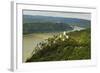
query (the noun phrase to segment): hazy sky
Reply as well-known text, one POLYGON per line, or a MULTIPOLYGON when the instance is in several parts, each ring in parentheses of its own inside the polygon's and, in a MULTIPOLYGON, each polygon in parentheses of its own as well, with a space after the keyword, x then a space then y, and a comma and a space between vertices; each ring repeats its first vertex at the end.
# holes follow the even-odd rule
POLYGON ((23 13, 25 15, 35 15, 48 16, 59 17, 72 18, 78 18, 82 19, 91 20, 91 14, 89 13, 83 13, 69 12, 58 12, 44 11, 36 11, 28 10, 24 10, 23 13))

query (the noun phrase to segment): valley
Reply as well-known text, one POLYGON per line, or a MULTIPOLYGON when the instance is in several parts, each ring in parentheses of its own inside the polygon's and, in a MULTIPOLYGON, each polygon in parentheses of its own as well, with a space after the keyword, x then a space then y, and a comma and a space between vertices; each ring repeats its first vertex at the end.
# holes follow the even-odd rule
POLYGON ((35 15, 37 16, 27 15, 23 15, 23 53, 22 57, 23 62, 31 62, 46 61, 50 61, 67 60, 75 60, 90 59, 91 57, 90 53, 91 35, 91 21, 89 20, 74 18, 55 17, 49 16, 41 16, 35 15), (54 40, 58 41, 56 43, 56 44, 52 42, 56 42, 54 40), (64 34, 65 35, 67 36, 64 36, 63 35, 64 34), (66 37, 70 39, 65 39, 67 38, 66 37), (60 39, 57 39, 58 37, 60 39), (62 41, 61 39, 62 39, 64 40, 62 41), (41 48, 42 50, 39 49, 41 48))

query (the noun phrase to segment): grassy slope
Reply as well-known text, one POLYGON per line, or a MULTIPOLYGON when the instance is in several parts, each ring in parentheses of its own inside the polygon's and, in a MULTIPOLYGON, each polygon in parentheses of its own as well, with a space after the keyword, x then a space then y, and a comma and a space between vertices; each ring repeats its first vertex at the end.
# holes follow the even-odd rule
POLYGON ((90 29, 85 29, 87 30, 76 31, 68 33, 66 33, 66 35, 61 34, 62 36, 63 37, 59 37, 59 35, 55 36, 51 38, 49 38, 44 42, 39 43, 35 49, 36 49, 35 51, 35 55, 34 52, 31 57, 29 59, 28 58, 26 62, 32 62, 47 61, 53 61, 68 60, 76 60, 89 59, 91 58, 91 54, 90 50, 91 52, 90 41, 91 43, 90 38, 91 40, 90 33, 90 29), (69 37, 70 38, 66 38, 67 34, 69 37))

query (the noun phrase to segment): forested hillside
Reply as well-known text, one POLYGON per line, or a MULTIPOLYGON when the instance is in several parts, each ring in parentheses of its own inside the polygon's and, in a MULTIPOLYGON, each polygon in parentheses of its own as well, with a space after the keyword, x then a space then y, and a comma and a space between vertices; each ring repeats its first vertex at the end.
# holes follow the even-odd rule
POLYGON ((35 22, 33 23, 24 23, 23 26, 23 34, 37 33, 40 32, 56 32, 63 31, 72 30, 73 28, 67 24, 63 23, 59 23, 47 22, 41 22, 43 23, 39 22, 35 22))

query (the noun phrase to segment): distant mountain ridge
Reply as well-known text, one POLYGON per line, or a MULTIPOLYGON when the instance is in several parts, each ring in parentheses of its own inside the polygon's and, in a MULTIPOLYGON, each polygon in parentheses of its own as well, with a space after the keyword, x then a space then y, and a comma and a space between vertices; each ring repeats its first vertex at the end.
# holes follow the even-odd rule
POLYGON ((26 34, 30 33, 45 32, 54 32, 65 31, 69 31, 74 29, 73 26, 82 27, 82 28, 86 28, 90 27, 90 23, 91 24, 89 20, 80 19, 74 18, 68 18, 58 17, 44 16, 37 16, 27 15, 23 15, 23 33, 26 34))
POLYGON ((72 25, 76 25, 84 27, 86 27, 90 26, 91 23, 90 20, 81 19, 75 18, 71 18, 59 17, 45 16, 33 15, 35 16, 31 15, 23 15, 23 23, 30 23, 39 22, 43 23, 41 22, 46 22, 59 23, 66 23, 72 25))

